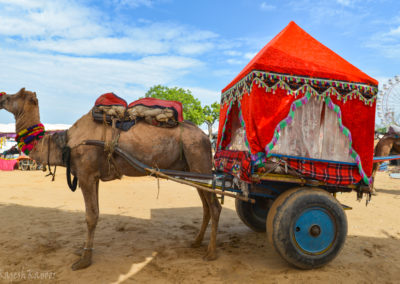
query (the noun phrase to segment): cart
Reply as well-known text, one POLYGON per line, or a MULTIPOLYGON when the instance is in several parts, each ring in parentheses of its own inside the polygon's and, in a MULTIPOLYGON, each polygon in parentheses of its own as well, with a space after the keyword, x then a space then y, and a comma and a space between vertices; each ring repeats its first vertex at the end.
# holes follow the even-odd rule
POLYGON ((17 158, 18 162, 18 168, 23 171, 32 170, 37 170, 38 166, 35 160, 32 159, 27 156, 21 156, 17 158))
MULTIPOLYGON (((285 260, 298 268, 309 269, 323 266, 333 260, 343 247, 347 233, 347 219, 344 210, 352 208, 341 204, 335 197, 338 192, 356 192, 358 199, 365 197, 369 202, 371 195, 376 97, 378 82, 349 63, 313 38, 292 21, 288 26, 266 45, 222 92, 218 137, 215 156, 215 170, 212 175, 157 169, 147 166, 117 147, 114 152, 140 171, 181 182, 220 195, 222 204, 225 196, 236 197, 236 211, 243 223, 256 232, 266 232, 270 243, 285 260)), ((86 141, 85 144, 104 147, 104 141, 86 141)))

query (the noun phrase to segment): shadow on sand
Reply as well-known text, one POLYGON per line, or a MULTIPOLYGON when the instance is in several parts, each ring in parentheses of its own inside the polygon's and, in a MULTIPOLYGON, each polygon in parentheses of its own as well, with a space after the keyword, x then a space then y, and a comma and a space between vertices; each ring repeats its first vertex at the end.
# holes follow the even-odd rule
POLYGON ((400 195, 400 189, 398 190, 390 189, 376 188, 376 190, 378 194, 381 193, 396 195, 400 195))
POLYGON ((318 270, 306 271, 298 270, 285 263, 268 243, 265 234, 255 233, 242 224, 234 211, 224 208, 221 218, 218 240, 218 261, 206 262, 202 260, 208 241, 208 231, 203 246, 199 248, 190 248, 190 243, 194 238, 201 223, 202 209, 198 207, 163 209, 152 209, 150 219, 143 219, 129 216, 101 214, 96 233, 94 257, 92 266, 84 270, 74 272, 70 270, 70 265, 78 258, 72 252, 82 244, 86 235, 86 225, 83 212, 73 212, 56 209, 0 204, 1 227, 0 242, 0 276, 4 281, 5 272, 25 271, 44 272, 49 271, 54 273, 53 282, 88 283, 110 283, 114 282, 131 283, 146 283, 241 282, 245 281, 278 282, 309 281, 306 279, 341 282, 351 275, 356 276, 350 280, 358 282, 373 282, 377 280, 397 279, 390 270, 386 269, 386 265, 399 265, 400 241, 397 237, 381 238, 349 236, 342 252, 333 262, 318 270))

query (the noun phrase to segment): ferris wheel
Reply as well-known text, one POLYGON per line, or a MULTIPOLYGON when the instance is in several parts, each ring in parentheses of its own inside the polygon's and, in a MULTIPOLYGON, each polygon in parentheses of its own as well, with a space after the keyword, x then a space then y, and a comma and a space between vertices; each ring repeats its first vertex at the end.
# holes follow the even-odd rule
POLYGON ((377 106, 377 112, 378 116, 381 120, 381 121, 384 126, 395 125, 400 126, 400 76, 396 76, 393 78, 389 79, 387 84, 383 84, 383 88, 379 91, 378 95, 377 106))

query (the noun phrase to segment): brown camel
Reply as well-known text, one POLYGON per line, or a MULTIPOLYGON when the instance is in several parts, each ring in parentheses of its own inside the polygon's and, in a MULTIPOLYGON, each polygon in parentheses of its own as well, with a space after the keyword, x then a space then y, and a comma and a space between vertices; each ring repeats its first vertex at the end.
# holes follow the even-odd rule
MULTIPOLYGON (((375 147, 374 152, 374 156, 377 157, 390 156, 388 155, 394 154, 399 155, 400 153, 400 139, 398 136, 391 134, 385 134, 379 141, 375 147)), ((375 176, 378 169, 382 162, 378 162, 373 164, 372 178, 375 179, 375 176)), ((376 189, 374 184, 373 188, 372 193, 376 195, 376 189)))
MULTIPOLYGON (((66 143, 71 149, 71 173, 78 178, 85 202, 87 227, 88 228, 87 237, 84 247, 80 250, 80 259, 71 266, 73 270, 86 268, 91 264, 94 236, 99 214, 98 194, 99 180, 106 181, 120 179, 123 175, 132 176, 142 176, 143 174, 133 168, 124 160, 117 155, 111 165, 103 148, 80 144, 86 140, 96 140, 111 139, 113 129, 102 124, 95 122, 89 112, 78 120, 67 132, 67 140, 63 142, 58 135, 45 135, 42 139, 33 141, 34 146, 29 156, 42 164, 64 166, 62 155, 62 148, 66 143)), ((182 170, 191 172, 207 174, 211 173, 212 166, 210 142, 205 134, 196 126, 188 121, 175 128, 159 128, 140 121, 128 131, 122 131, 118 143, 119 147, 147 165, 164 169, 182 170)), ((16 133, 40 123, 38 100, 34 92, 27 91, 23 88, 17 93, 13 95, 4 94, 0 96, 0 109, 5 109, 14 115, 16 122, 16 133)), ((193 243, 192 247, 199 247, 211 218, 212 226, 209 244, 204 259, 211 260, 216 259, 216 238, 221 206, 215 194, 198 190, 203 206, 203 220, 200 230, 193 243)))

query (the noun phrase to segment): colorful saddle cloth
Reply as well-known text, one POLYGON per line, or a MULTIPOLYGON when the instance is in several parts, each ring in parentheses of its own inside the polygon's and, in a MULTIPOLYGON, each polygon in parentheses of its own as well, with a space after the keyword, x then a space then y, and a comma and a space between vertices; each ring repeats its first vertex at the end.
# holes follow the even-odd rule
POLYGON ((221 150, 220 150, 215 153, 214 159, 214 163, 216 171, 221 171, 232 175, 246 182, 251 182, 251 162, 250 153, 246 151, 221 150))
POLYGON ((92 110, 93 117, 96 121, 103 122, 110 124, 115 123, 116 127, 125 131, 129 129, 138 121, 143 120, 152 125, 162 127, 173 127, 183 121, 182 108, 182 104, 177 101, 170 101, 152 98, 144 98, 133 102, 128 105, 126 101, 113 93, 105 93, 96 100, 95 105, 92 110))

